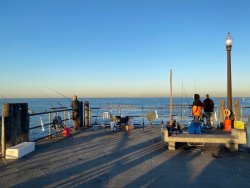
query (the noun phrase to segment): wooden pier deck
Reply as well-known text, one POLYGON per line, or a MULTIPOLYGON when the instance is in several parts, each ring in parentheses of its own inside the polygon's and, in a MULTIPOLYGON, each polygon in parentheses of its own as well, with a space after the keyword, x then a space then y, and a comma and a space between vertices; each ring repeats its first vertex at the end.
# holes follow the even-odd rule
POLYGON ((7 160, 7 165, 4 165, 3 161, 0 162, 0 187, 61 187, 86 187, 90 188, 101 187, 128 187, 155 187, 244 187, 250 187, 250 155, 244 145, 238 152, 231 153, 225 149, 224 145, 206 145, 199 150, 193 150, 183 145, 177 150, 173 151, 167 150, 167 145, 160 139, 160 127, 150 128, 146 127, 144 131, 140 128, 134 130, 129 133, 121 132, 111 133, 109 129, 99 129, 94 131, 89 129, 72 133, 73 137, 64 138, 60 137, 55 138, 49 141, 47 140, 37 143, 35 151, 17 160, 13 161, 7 160))

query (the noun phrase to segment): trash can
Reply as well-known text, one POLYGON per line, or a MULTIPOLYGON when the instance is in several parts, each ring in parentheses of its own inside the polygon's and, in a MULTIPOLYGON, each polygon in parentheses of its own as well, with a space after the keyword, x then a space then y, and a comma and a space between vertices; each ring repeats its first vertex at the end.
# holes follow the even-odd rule
POLYGON ((227 132, 231 132, 232 120, 230 119, 225 119, 224 122, 224 131, 227 132))

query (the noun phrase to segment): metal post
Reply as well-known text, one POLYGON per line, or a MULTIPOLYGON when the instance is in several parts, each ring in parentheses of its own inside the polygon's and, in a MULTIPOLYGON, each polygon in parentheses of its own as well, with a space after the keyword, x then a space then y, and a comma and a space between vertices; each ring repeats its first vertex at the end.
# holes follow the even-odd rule
MULTIPOLYGON (((66 111, 64 111, 64 124, 66 128, 66 111)), ((65 108, 65 110, 66 110, 66 109, 65 108)))
POLYGON ((49 137, 47 138, 51 139, 51 113, 49 113, 49 136, 48 134, 49 137))
POLYGON ((170 69, 170 120, 174 119, 172 118, 173 114, 172 110, 173 112, 172 108, 173 110, 172 100, 172 69, 170 69))
POLYGON ((90 115, 89 114, 89 108, 90 110, 89 106, 89 102, 87 101, 85 101, 84 104, 84 127, 87 128, 89 127, 89 121, 90 123, 89 119, 90 115))
POLYGON ((231 73, 231 51, 232 45, 226 45, 227 55, 227 102, 228 108, 232 113, 233 115, 232 106, 232 88, 231 73))
POLYGON ((234 120, 236 121, 240 121, 241 120, 240 117, 241 119, 240 108, 240 104, 238 99, 235 99, 234 102, 234 120))
POLYGON ((225 109, 225 101, 224 100, 220 100, 220 111, 219 118, 220 116, 219 123, 219 127, 223 128, 221 127, 223 126, 225 117, 224 117, 223 113, 225 109))
POLYGON ((218 129, 220 126, 220 121, 219 117, 220 119, 219 114, 219 108, 217 106, 216 110, 217 120, 216 119, 217 127, 218 129))
POLYGON ((1 144, 2 148, 1 146, 2 151, 1 149, 2 156, 5 156, 5 151, 6 147, 5 142, 5 125, 4 118, 5 120, 4 111, 2 111, 2 127, 1 134, 2 132, 1 139, 1 144))

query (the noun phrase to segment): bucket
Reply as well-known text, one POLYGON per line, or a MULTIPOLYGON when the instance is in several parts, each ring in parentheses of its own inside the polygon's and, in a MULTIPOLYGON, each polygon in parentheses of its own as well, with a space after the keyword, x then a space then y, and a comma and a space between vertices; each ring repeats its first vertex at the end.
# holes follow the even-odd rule
POLYGON ((224 131, 227 132, 231 132, 232 120, 230 119, 225 119, 224 122, 224 131))
POLYGON ((64 128, 63 131, 63 136, 66 137, 70 136, 70 133, 69 128, 64 128))

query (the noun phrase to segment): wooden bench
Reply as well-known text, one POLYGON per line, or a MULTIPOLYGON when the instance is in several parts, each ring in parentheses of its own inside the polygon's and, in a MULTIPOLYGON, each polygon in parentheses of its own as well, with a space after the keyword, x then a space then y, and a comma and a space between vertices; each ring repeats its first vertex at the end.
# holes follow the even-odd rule
POLYGON ((227 148, 231 151, 238 151, 238 145, 241 144, 245 144, 247 143, 246 136, 246 131, 244 130, 232 129, 230 134, 184 134, 174 135, 168 136, 168 130, 163 128, 162 133, 162 139, 163 141, 168 143, 168 149, 171 150, 175 150, 175 143, 177 142, 196 143, 203 143, 201 144, 210 143, 224 143, 227 148))

